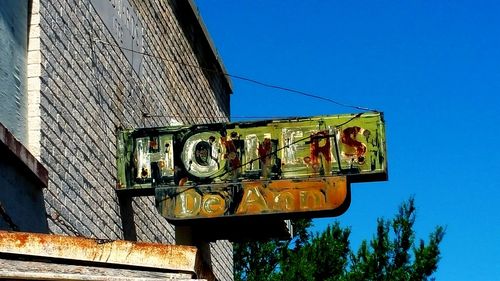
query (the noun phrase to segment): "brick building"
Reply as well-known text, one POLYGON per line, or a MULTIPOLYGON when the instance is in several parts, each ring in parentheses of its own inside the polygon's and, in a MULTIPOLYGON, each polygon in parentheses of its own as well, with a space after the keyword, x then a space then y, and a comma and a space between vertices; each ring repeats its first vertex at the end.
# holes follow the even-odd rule
MULTIPOLYGON (((15 56, 21 60, 24 55, 27 66, 17 85, 21 94, 17 102, 22 105, 15 112, 26 120, 17 119, 9 128, 21 128, 19 133, 13 132, 48 171, 48 186, 44 191, 45 204, 50 232, 57 234, 76 235, 106 239, 123 239, 170 244, 189 241, 189 230, 178 231, 157 213, 152 197, 138 197, 120 202, 115 192, 116 176, 115 154, 117 129, 126 128, 164 126, 175 123, 183 124, 221 122, 228 120, 231 85, 228 78, 220 74, 224 68, 192 0, 14 0, 6 2, 18 3, 15 9, 0 8, 1 14, 18 13, 8 23, 26 32, 27 43, 13 46, 24 50, 15 56)), ((200 245, 218 280, 232 280, 232 244, 227 241, 215 241, 200 245)), ((1 123, 9 117, 0 113, 1 123)), ((11 64, 0 62, 3 68, 11 64)))

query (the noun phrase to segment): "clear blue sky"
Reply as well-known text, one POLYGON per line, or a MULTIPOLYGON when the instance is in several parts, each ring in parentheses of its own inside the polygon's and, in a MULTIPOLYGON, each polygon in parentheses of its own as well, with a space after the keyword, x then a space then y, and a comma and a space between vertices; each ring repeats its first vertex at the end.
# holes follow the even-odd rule
MULTIPOLYGON (((500 128, 500 1, 332 1, 196 0, 203 18, 229 73, 313 93, 347 103, 378 109, 386 114, 389 182, 353 184, 351 208, 341 217, 316 220, 315 230, 319 231, 335 220, 352 229, 351 241, 356 248, 362 239, 372 238, 378 217, 391 218, 403 200, 415 195, 417 207, 416 237, 425 239, 437 224, 447 226, 447 233, 442 244, 442 259, 435 277, 439 280, 500 280, 500 128)), ((352 112, 356 111, 313 99, 261 87, 234 79, 234 93, 231 98, 231 112, 233 116, 303 116, 352 112)))

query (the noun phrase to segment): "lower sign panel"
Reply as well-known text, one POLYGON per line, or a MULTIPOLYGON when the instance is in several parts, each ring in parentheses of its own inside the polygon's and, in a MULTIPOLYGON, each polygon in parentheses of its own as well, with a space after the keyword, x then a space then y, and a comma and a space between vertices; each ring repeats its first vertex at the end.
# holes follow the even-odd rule
POLYGON ((341 214, 347 209, 349 202, 349 185, 345 177, 324 177, 320 178, 297 180, 276 180, 213 184, 193 186, 167 187, 156 187, 156 205, 160 213, 173 223, 194 219, 215 218, 227 218, 246 217, 258 215, 275 215, 283 219, 295 217, 307 217, 336 216, 341 214))

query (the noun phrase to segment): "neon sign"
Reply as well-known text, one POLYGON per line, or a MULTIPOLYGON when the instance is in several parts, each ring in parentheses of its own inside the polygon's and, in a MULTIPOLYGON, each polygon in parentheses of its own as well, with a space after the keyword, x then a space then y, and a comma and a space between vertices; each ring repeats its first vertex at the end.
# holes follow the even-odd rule
POLYGON ((155 188, 157 207, 166 218, 173 220, 266 214, 304 214, 336 209, 344 203, 351 182, 387 180, 387 170, 383 113, 372 113, 352 114, 234 123, 225 123, 140 129, 120 132, 118 143, 118 189, 134 189, 155 188))

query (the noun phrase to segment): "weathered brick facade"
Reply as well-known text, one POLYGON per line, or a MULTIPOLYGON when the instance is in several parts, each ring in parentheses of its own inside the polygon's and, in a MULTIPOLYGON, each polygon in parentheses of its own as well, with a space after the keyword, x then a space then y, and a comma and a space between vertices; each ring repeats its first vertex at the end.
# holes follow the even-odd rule
MULTIPOLYGON (((154 206, 154 197, 135 197, 126 208, 131 215, 132 231, 124 235, 120 205, 114 189, 116 182, 116 132, 121 128, 164 126, 176 122, 187 124, 202 122, 219 122, 228 120, 230 83, 224 76, 206 69, 223 70, 199 22, 189 0, 101 0, 114 7, 105 14, 96 10, 92 0, 33 0, 31 4, 31 20, 28 59, 28 110, 29 148, 49 170, 49 185, 44 194, 51 232, 111 239, 131 239, 164 243, 175 243, 175 229, 160 216, 154 206), (133 43, 140 42, 140 53, 132 53, 121 47, 114 32, 130 33, 135 37, 133 43), (111 27, 105 23, 106 17, 123 17, 111 27), (133 10, 123 9, 124 3, 133 10)), ((211 264, 219 280, 232 280, 232 245, 227 240, 209 244, 211 264)))

